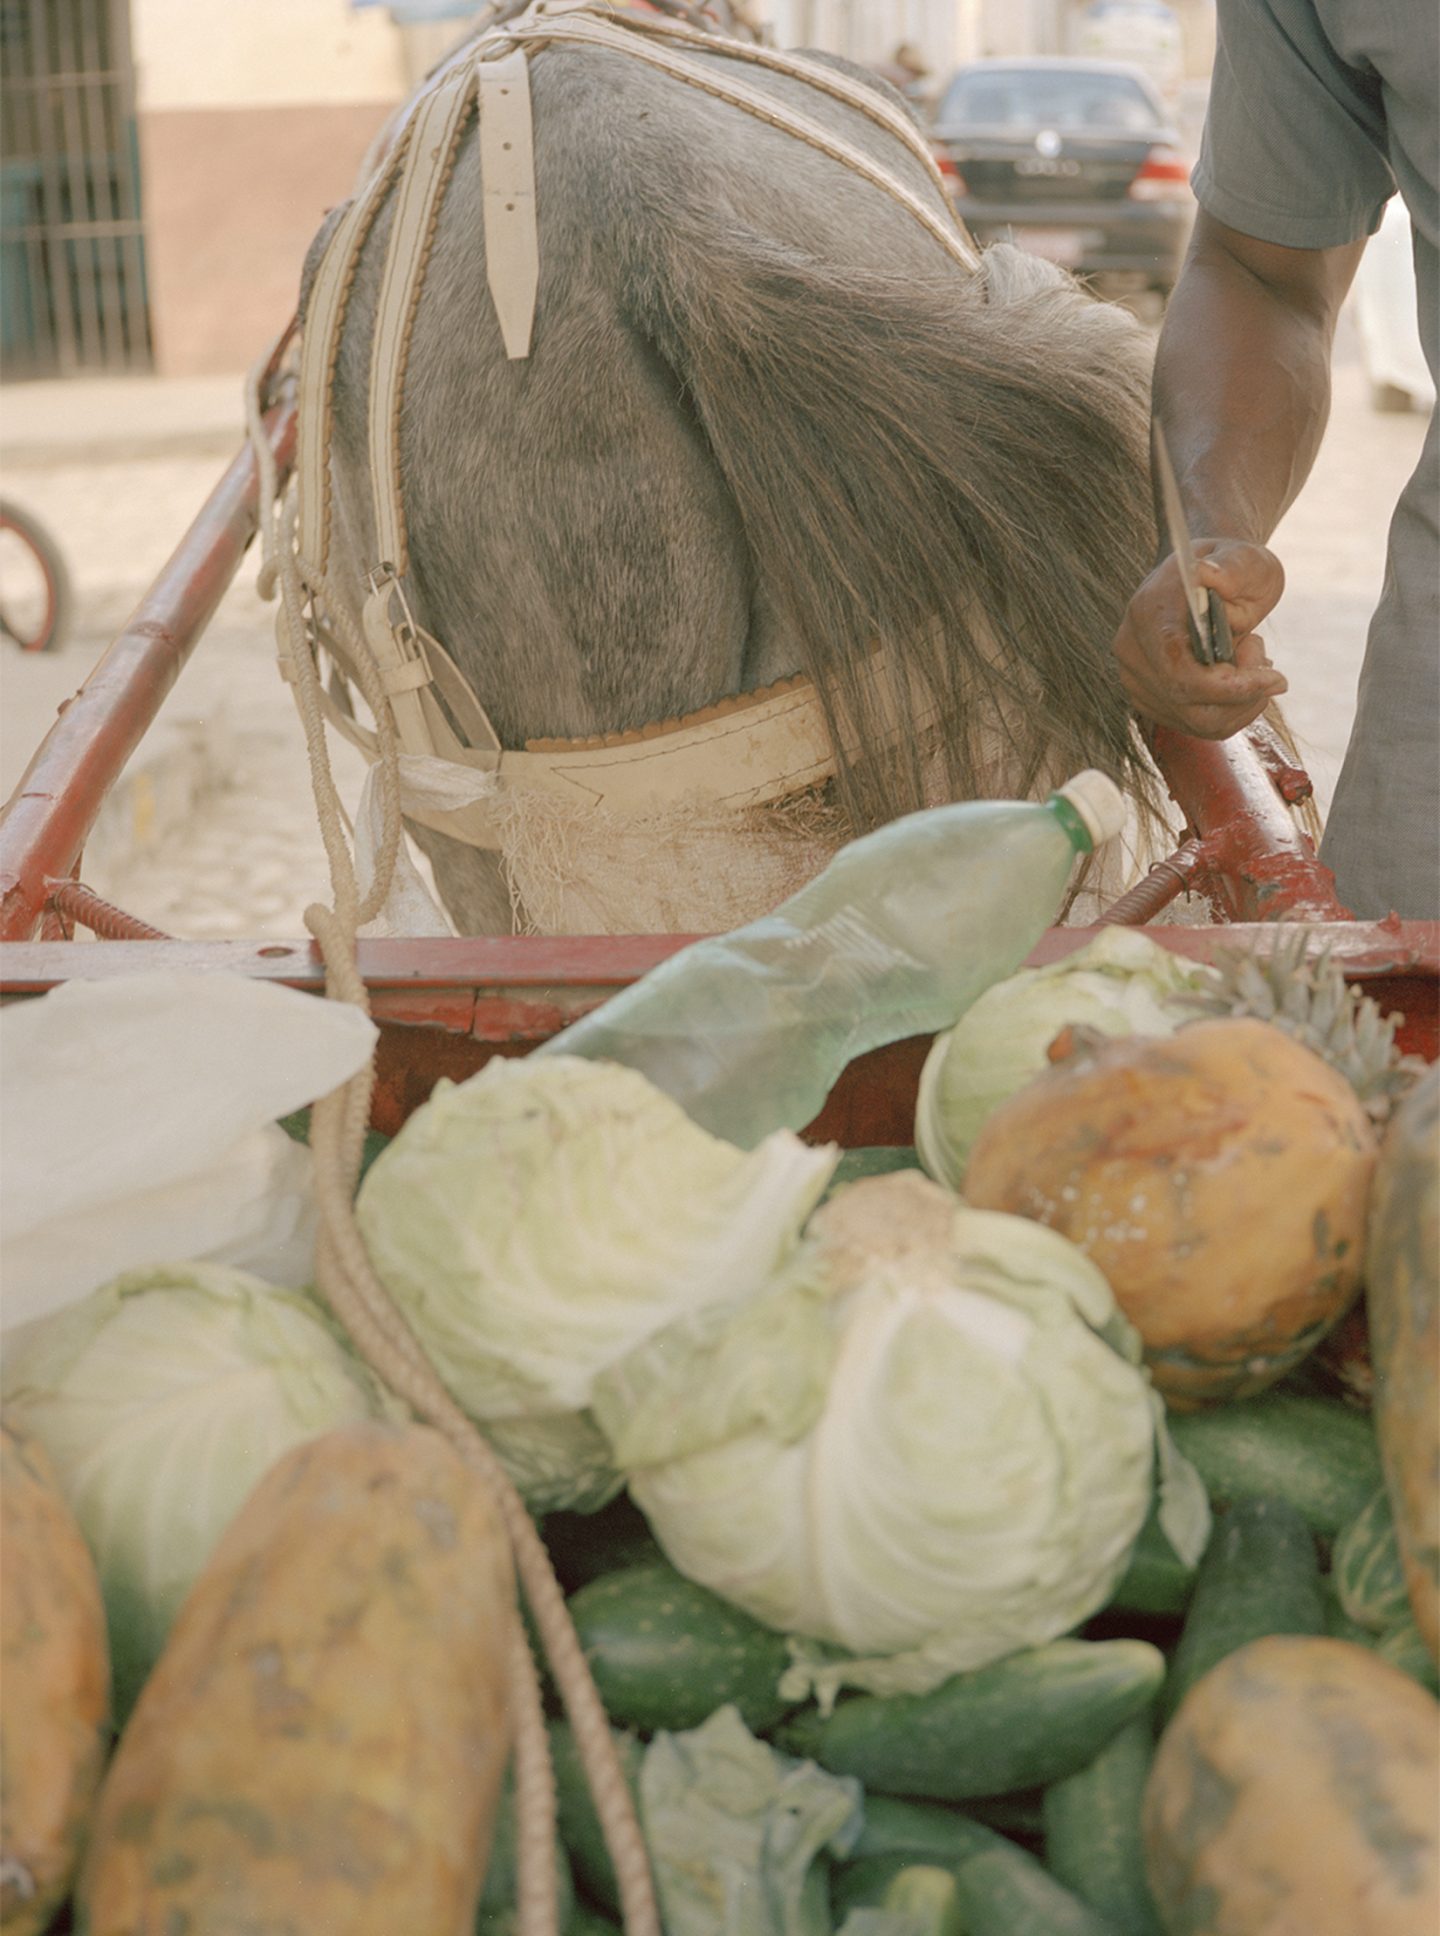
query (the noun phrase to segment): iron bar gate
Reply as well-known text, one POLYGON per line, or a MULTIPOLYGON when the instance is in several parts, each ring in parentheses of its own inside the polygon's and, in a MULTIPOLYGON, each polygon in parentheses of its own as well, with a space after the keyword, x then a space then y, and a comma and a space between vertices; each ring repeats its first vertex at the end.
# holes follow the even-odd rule
POLYGON ((148 368, 151 354, 141 212, 128 0, 0 0, 0 368, 6 376, 54 375, 83 370, 127 371, 148 368))

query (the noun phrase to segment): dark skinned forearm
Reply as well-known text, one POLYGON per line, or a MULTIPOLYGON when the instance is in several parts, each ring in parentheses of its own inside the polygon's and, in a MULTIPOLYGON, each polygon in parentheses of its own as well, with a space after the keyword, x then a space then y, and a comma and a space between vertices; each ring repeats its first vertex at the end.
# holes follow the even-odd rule
POLYGON ((1161 333, 1155 372, 1154 403, 1179 480, 1191 531, 1197 538, 1233 538, 1264 545, 1305 481, 1320 445, 1329 408, 1331 350, 1336 320, 1363 244, 1322 251, 1296 250, 1253 241, 1202 213, 1161 333))
POLYGON ((1323 433, 1329 400, 1329 359, 1336 320, 1363 244, 1312 252, 1256 242, 1200 213, 1184 271, 1171 301, 1157 356, 1154 405, 1177 473, 1201 583, 1222 597, 1234 642, 1234 664, 1199 665, 1190 647, 1186 593, 1164 540, 1156 567, 1133 594, 1112 643, 1119 676, 1137 715, 1172 729, 1213 739, 1226 738, 1253 722, 1287 686, 1282 670, 1272 665, 1258 627, 1277 604, 1284 586, 1283 568, 1267 541, 1311 469, 1323 433))

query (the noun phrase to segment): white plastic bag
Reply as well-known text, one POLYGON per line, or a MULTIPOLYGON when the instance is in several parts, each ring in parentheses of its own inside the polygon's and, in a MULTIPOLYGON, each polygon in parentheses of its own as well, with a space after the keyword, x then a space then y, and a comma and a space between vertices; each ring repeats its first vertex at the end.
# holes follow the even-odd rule
POLYGON ((208 1259, 235 1265, 277 1283, 299 1285, 309 1281, 315 1230, 309 1154, 274 1121, 329 1091, 361 1067, 373 1050, 377 1030, 356 1008, 239 976, 165 972, 91 983, 74 982, 0 1012, 0 1322, 7 1328, 45 1314, 125 1271, 183 1259, 208 1259))
MULTIPOLYGON (((457 810, 496 796, 498 784, 495 774, 441 758, 401 753, 398 760, 402 812, 429 809, 457 810)), ((387 898, 379 914, 360 931, 367 936, 452 936, 456 929, 434 900, 402 837, 387 898)), ((383 837, 383 807, 379 764, 372 764, 365 780, 355 820, 355 866, 358 892, 363 899, 374 877, 376 859, 383 837)))

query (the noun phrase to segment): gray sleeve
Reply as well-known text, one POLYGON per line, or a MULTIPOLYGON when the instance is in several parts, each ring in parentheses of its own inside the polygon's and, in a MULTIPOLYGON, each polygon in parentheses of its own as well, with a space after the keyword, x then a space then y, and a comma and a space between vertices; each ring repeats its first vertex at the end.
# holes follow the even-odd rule
POLYGON ((1373 234, 1396 184, 1388 160, 1387 130, 1378 74, 1343 62, 1324 33, 1313 0, 1218 0, 1216 56, 1200 158, 1192 178, 1198 203, 1221 223, 1260 240, 1296 248, 1327 249, 1373 234))

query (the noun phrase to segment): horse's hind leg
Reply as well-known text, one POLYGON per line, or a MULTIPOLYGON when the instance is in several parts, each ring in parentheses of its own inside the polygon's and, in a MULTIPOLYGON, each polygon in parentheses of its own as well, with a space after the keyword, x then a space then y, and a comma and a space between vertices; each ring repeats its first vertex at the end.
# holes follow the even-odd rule
POLYGON ((439 895, 459 933, 470 935, 505 935, 515 931, 511 896, 500 854, 476 849, 408 820, 405 828, 430 861, 439 895))

